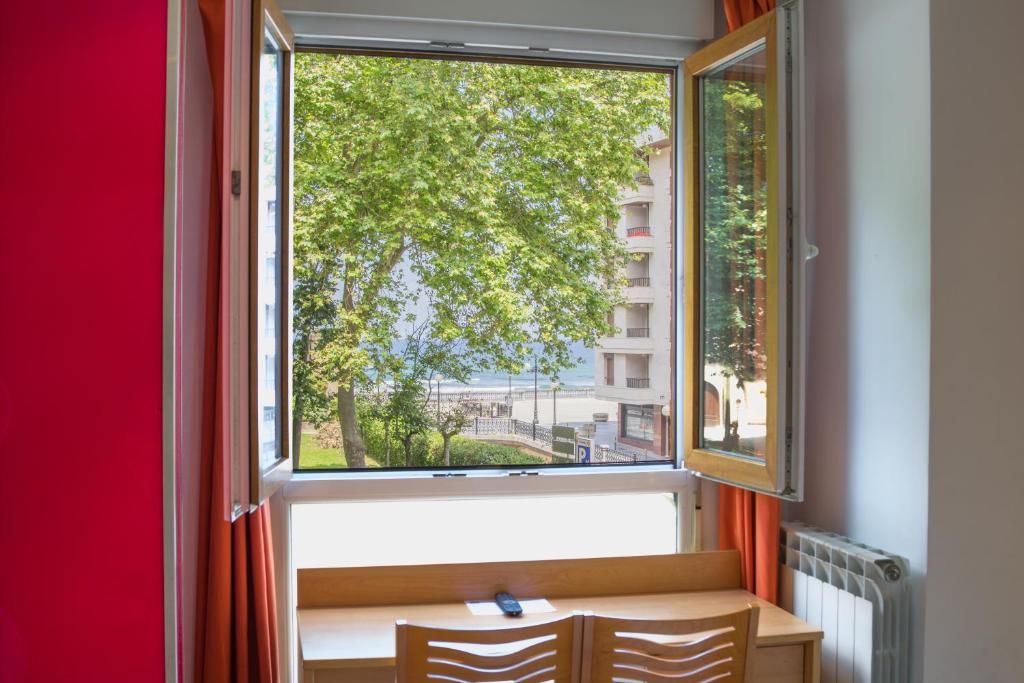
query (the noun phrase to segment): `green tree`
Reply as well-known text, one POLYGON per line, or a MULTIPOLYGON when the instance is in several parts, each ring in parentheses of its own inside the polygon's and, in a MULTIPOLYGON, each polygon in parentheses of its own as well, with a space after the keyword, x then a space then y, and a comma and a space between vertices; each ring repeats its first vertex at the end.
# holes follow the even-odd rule
POLYGON ((575 364, 570 345, 610 332, 605 313, 616 302, 624 251, 606 225, 618 216, 614 198, 644 167, 635 150, 639 136, 653 127, 668 130, 670 105, 666 75, 654 73, 437 60, 302 53, 295 57, 295 219, 296 341, 312 358, 295 377, 298 415, 325 380, 338 385, 336 408, 349 467, 363 467, 365 450, 356 425, 355 394, 358 384, 371 381, 375 364, 396 370, 394 340, 409 300, 429 295, 430 338, 454 346, 465 364, 516 373, 535 352, 545 375, 575 364))
POLYGON ((450 444, 452 437, 460 433, 469 423, 471 419, 471 412, 460 396, 459 400, 449 401, 439 406, 435 420, 435 428, 442 437, 442 453, 445 466, 451 466, 451 453, 450 444))

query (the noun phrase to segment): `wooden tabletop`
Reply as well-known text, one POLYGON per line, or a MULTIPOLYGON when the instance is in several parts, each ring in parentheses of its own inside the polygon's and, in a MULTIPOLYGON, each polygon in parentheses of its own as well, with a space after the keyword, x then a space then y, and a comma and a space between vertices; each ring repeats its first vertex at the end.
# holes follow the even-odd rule
MULTIPOLYGON (((374 667, 393 666, 395 655, 395 620, 405 619, 411 622, 460 627, 497 627, 543 621, 577 610, 617 616, 640 618, 692 618, 738 610, 749 604, 761 606, 757 643, 759 647, 807 643, 822 639, 821 631, 781 609, 741 589, 716 590, 581 597, 550 597, 550 603, 557 611, 524 616, 515 620, 500 616, 474 616, 464 602, 428 604, 305 608, 298 610, 298 624, 302 658, 306 666, 321 668, 374 667)), ((548 597, 543 595, 521 595, 523 599, 548 597)))

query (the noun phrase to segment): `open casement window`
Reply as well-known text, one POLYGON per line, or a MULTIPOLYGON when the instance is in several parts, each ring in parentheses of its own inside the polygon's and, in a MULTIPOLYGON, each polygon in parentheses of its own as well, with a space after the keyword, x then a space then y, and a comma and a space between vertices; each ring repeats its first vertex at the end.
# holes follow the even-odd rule
POLYGON ((271 0, 255 0, 252 19, 249 254, 250 294, 249 322, 250 334, 250 479, 252 504, 260 504, 290 477, 292 469, 289 432, 290 368, 290 228, 292 206, 291 173, 292 34, 279 9, 271 0))
POLYGON ((801 498, 804 314, 804 263, 810 248, 803 235, 799 155, 800 115, 799 4, 788 3, 691 55, 684 61, 685 305, 683 432, 685 466, 707 478, 792 499, 801 498))

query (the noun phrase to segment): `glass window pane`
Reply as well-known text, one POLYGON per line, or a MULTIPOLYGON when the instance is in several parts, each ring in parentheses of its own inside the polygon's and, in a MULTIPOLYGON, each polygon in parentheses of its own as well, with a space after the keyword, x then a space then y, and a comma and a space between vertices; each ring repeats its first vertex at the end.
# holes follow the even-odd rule
POLYGON ((295 208, 293 238, 294 416, 301 429, 294 451, 301 469, 596 466, 672 462, 673 202, 672 78, 669 72, 306 52, 295 57, 295 208), (648 411, 625 435, 626 409, 630 404, 648 411))
POLYGON ((662 554, 677 552, 676 495, 667 493, 608 495, 301 504, 292 506, 292 548, 295 567, 377 566, 414 564, 503 561, 662 554))
POLYGON ((282 382, 279 353, 282 337, 280 306, 281 274, 277 266, 282 244, 282 218, 279 209, 285 205, 279 199, 283 191, 280 181, 283 149, 282 142, 283 55, 273 36, 266 33, 260 63, 259 87, 260 91, 257 139, 258 161, 256 166, 257 180, 256 228, 257 255, 254 265, 257 269, 256 312, 258 325, 256 338, 257 368, 262 377, 254 382, 258 395, 258 421, 259 460, 261 469, 271 465, 280 457, 283 427, 279 405, 282 382))
POLYGON ((704 447, 759 458, 765 458, 767 410, 766 301, 767 205, 766 54, 763 46, 701 78, 702 153, 703 177, 701 236, 703 248, 702 327, 703 406, 701 431, 704 447))

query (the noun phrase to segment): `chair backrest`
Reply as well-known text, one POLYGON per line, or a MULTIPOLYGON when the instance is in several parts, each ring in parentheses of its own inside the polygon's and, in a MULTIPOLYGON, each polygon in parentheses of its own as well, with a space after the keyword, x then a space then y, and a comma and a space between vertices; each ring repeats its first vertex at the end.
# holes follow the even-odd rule
POLYGON ((579 673, 583 623, 581 614, 574 614, 557 620, 515 627, 484 629, 447 629, 398 621, 396 625, 396 666, 398 683, 479 683, 505 681, 516 681, 520 683, 580 683, 579 673))
POLYGON ((710 617, 688 620, 647 620, 588 615, 584 616, 584 632, 581 673, 582 680, 588 683, 636 682, 643 683, 682 681, 689 683, 705 683, 722 680, 738 683, 749 680, 748 657, 755 647, 759 610, 755 605, 742 611, 710 617))

